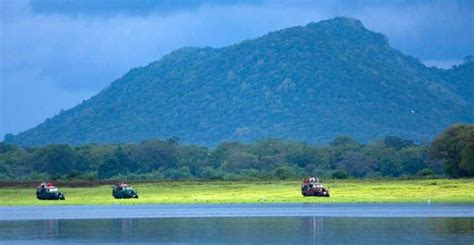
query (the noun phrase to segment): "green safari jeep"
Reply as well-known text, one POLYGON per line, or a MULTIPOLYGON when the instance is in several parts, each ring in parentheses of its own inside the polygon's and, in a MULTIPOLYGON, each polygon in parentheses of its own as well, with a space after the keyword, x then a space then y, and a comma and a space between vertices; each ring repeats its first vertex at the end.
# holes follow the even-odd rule
POLYGON ((36 195, 37 199, 42 200, 65 200, 65 197, 63 192, 58 191, 58 188, 54 186, 49 183, 47 185, 43 183, 44 184, 42 184, 36 188, 36 195))
POLYGON ((112 193, 113 197, 117 199, 126 198, 138 198, 138 193, 130 186, 127 184, 123 183, 121 184, 117 184, 112 187, 112 193))

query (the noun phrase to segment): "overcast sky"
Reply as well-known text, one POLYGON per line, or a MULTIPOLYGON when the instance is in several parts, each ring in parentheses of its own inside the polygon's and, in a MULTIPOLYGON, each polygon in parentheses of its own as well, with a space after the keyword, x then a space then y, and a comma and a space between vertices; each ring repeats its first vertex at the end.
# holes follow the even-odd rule
POLYGON ((175 49, 185 46, 220 47, 257 37, 268 32, 291 26, 301 25, 338 16, 347 16, 360 19, 367 28, 385 34, 389 39, 392 46, 407 54, 417 57, 426 64, 446 68, 462 62, 463 57, 474 53, 474 0, 424 1, 395 0, 387 1, 263 1, 247 0, 207 1, 163 0, 159 1, 145 0, 141 1, 111 0, 96 1, 90 0, 0 0, 0 7, 0 52, 0 141, 5 133, 18 133, 33 127, 56 114, 62 109, 68 109, 95 94, 133 67, 146 65, 175 49))

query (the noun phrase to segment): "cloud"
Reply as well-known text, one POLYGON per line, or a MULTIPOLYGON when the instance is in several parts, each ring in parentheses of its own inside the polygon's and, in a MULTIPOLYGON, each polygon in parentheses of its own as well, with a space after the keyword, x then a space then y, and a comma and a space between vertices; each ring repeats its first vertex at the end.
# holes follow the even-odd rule
POLYGON ((186 11, 194 11, 204 6, 224 6, 250 4, 254 5, 262 3, 262 1, 256 0, 195 0, 191 1, 187 0, 162 0, 158 1, 152 0, 137 0, 133 1, 125 0, 103 0, 99 3, 94 0, 31 0, 32 12, 40 14, 57 14, 73 16, 85 15, 90 16, 108 17, 117 15, 138 16, 142 17, 149 15, 166 15, 186 11))
POLYGON ((42 80, 39 71, 27 70, 22 73, 20 68, 13 78, 2 75, 2 79, 0 93, 0 110, 1 114, 0 121, 0 130, 3 134, 33 127, 37 124, 43 121, 48 117, 52 117, 62 109, 67 109, 79 103, 83 100, 91 97, 93 93, 84 91, 71 93, 56 87, 47 80, 42 80))
POLYGON ((462 59, 431 59, 429 60, 422 60, 422 63, 429 67, 435 67, 443 69, 449 69, 456 65, 464 63, 462 59))

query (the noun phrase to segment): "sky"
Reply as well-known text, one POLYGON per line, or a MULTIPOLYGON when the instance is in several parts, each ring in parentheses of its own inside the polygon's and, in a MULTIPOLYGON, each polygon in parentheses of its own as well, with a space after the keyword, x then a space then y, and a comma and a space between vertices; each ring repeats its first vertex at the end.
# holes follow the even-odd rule
POLYGON ((175 49, 186 46, 209 47, 222 47, 260 36, 266 33, 288 27, 315 22, 339 16, 346 16, 360 19, 368 29, 385 34, 388 38, 392 47, 417 58, 427 65, 448 69, 453 65, 460 64, 465 56, 474 54, 474 1, 468 0, 421 1, 413 0, 360 1, 325 1, 213 0, 157 0, 101 0, 0 0, 0 141, 6 133, 16 134, 33 127, 63 110, 68 109, 94 95, 132 68, 149 64, 175 49))

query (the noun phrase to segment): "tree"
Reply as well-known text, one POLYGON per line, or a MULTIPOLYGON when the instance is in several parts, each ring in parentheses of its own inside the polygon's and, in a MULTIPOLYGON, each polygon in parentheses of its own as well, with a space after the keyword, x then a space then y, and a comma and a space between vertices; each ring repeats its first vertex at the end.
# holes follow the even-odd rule
POLYGON ((9 152, 17 150, 18 147, 14 145, 10 144, 5 144, 7 143, 0 142, 0 154, 9 152))
POLYGON ((13 134, 9 133, 8 133, 4 135, 4 142, 7 143, 13 142, 14 137, 13 134))
POLYGON ((392 147, 398 149, 413 146, 414 144, 413 140, 408 140, 393 136, 388 136, 384 138, 384 145, 387 147, 392 147))
POLYGON ((205 147, 201 147, 193 145, 187 146, 180 146, 177 156, 178 161, 177 166, 184 166, 189 167, 192 174, 197 174, 200 168, 206 167, 211 165, 209 157, 209 150, 205 147))
POLYGON ((113 154, 108 157, 107 158, 104 163, 99 166, 98 172, 98 176, 102 179, 106 179, 115 176, 119 174, 125 174, 129 172, 134 165, 128 154, 120 147, 118 147, 113 154))
POLYGON ((33 157, 34 161, 36 161, 34 168, 37 171, 41 172, 45 172, 53 176, 60 176, 68 173, 73 169, 77 162, 78 158, 76 153, 74 149, 68 145, 62 144, 60 145, 49 145, 39 149, 33 157))
POLYGON ((373 159, 358 152, 347 152, 342 160, 336 163, 337 168, 346 172, 355 177, 363 177, 367 175, 370 171, 372 171, 375 165, 375 161, 373 159))
POLYGON ((227 171, 233 171, 247 169, 254 169, 258 168, 258 163, 257 158, 255 155, 245 152, 232 152, 228 157, 221 166, 222 170, 227 171))
POLYGON ((471 63, 469 62, 474 62, 474 56, 473 55, 469 55, 465 57, 464 60, 464 64, 471 63))
POLYGON ((466 142, 465 146, 461 152, 461 156, 460 167, 468 173, 468 176, 473 176, 474 174, 474 144, 473 139, 474 135, 473 133, 470 137, 470 141, 466 142))
POLYGON ((291 177, 291 172, 288 166, 282 165, 275 169, 275 171, 274 175, 279 179, 287 179, 291 177))
POLYGON ((178 147, 176 142, 155 140, 149 140, 136 145, 130 145, 129 148, 132 156, 134 160, 138 165, 133 167, 144 172, 149 172, 157 169, 161 167, 173 167, 177 165, 178 159, 177 147, 178 147))
POLYGON ((474 124, 457 124, 459 125, 454 125, 448 128, 437 137, 433 142, 430 157, 435 160, 441 160, 445 168, 447 174, 452 177, 470 177, 474 176, 474 124))
POLYGON ((222 165, 226 159, 228 159, 230 155, 234 152, 238 152, 245 151, 245 145, 239 142, 225 142, 221 144, 212 152, 211 157, 211 159, 212 165, 216 168, 222 165))
MULTIPOLYGON (((400 150, 398 155, 401 163, 402 163, 405 174, 412 175, 418 174, 419 171, 428 167, 428 158, 429 145, 421 145, 423 146, 412 147, 408 147, 400 150)), ((430 167, 435 167, 431 165, 430 167)))
POLYGON ((331 142, 331 146, 336 147, 355 147, 359 145, 357 141, 356 141, 352 138, 348 136, 338 136, 331 142))
POLYGON ((337 170, 332 174, 332 178, 337 179, 346 179, 350 176, 347 174, 348 173, 342 170, 337 170))

